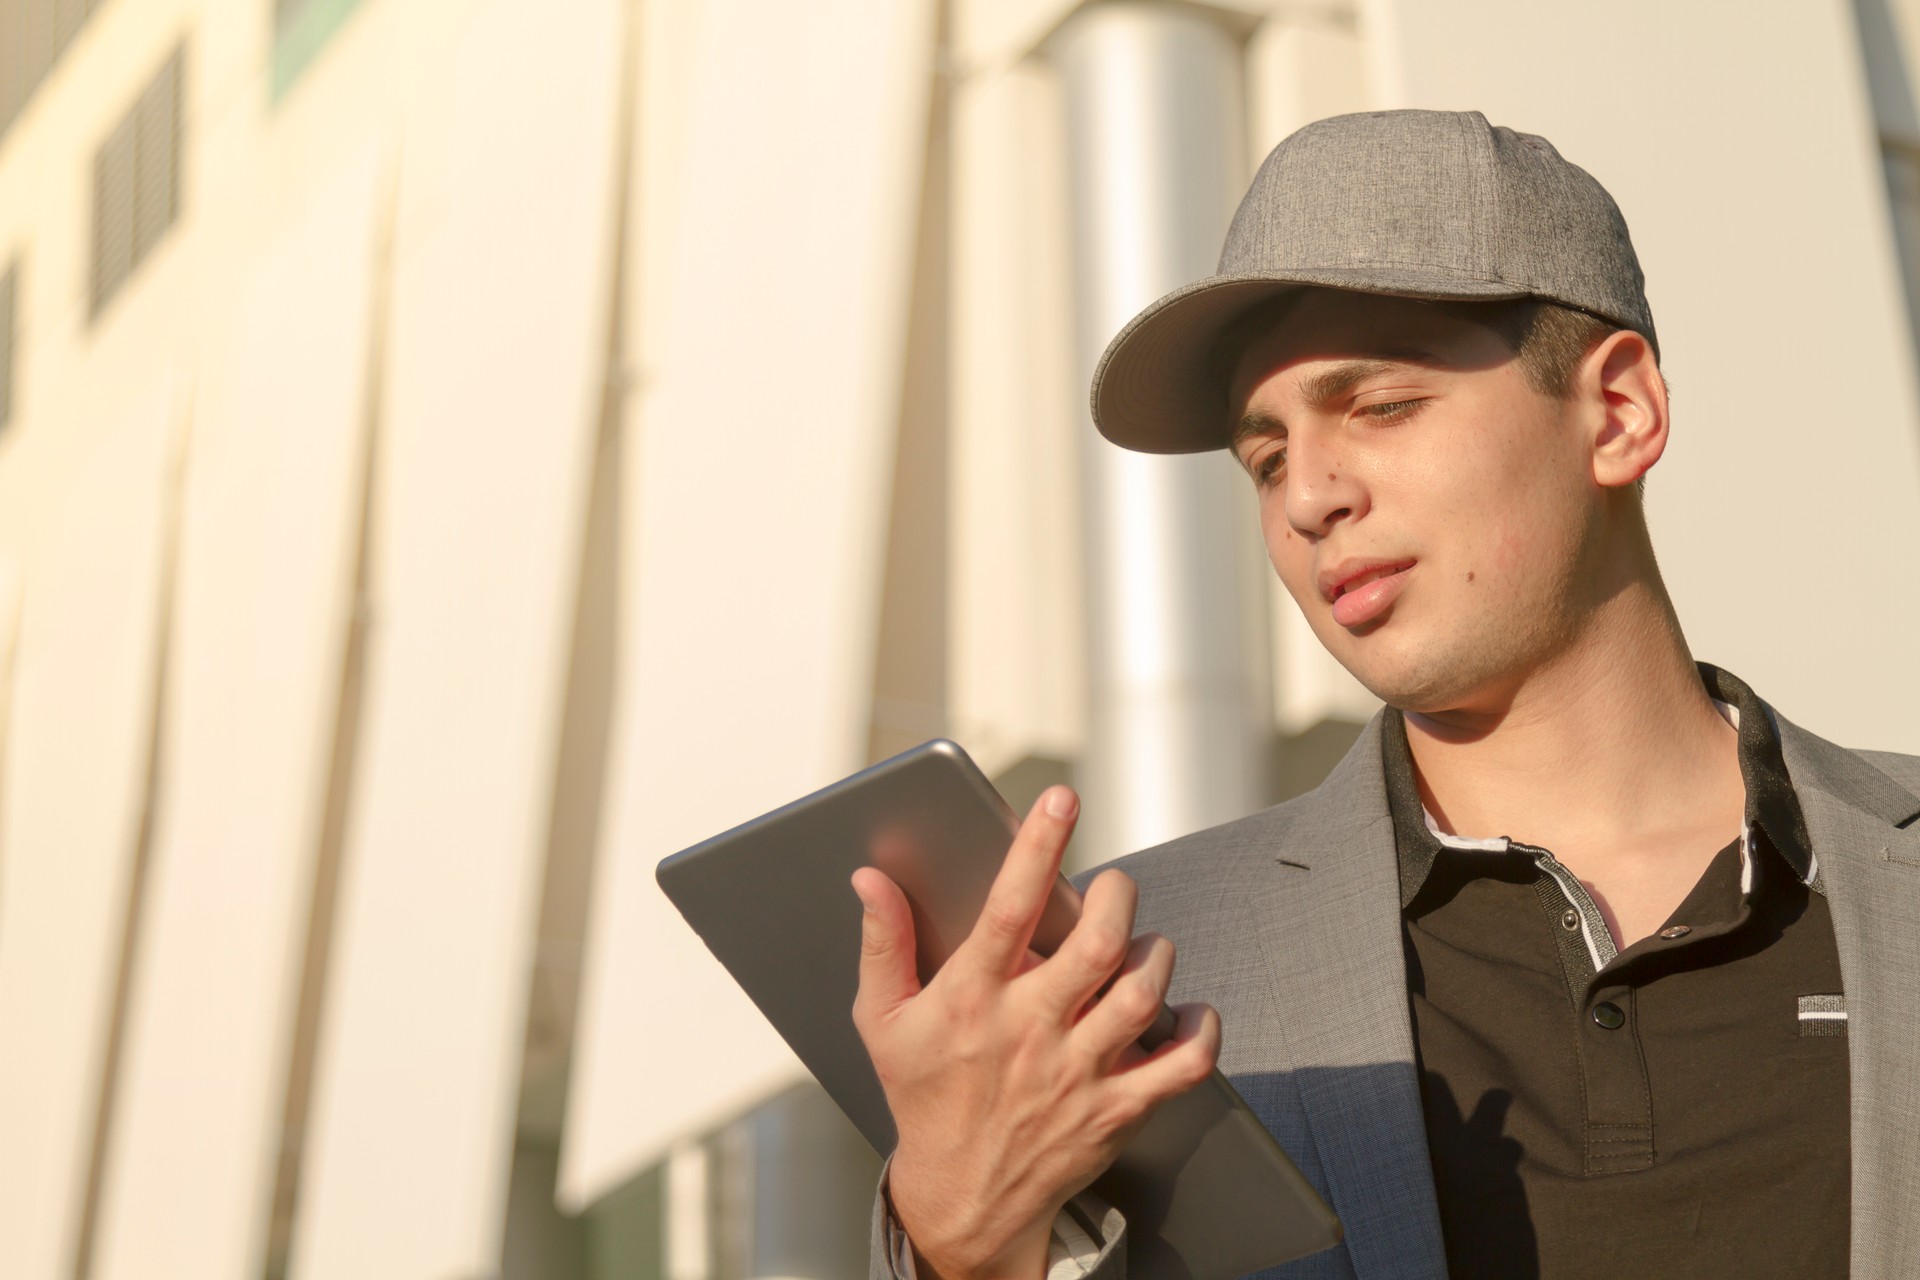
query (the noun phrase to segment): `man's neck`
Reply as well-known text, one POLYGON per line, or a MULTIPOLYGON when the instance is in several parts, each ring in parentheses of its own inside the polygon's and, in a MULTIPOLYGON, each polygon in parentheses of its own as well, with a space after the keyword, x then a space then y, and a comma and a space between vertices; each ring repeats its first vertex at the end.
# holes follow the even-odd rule
POLYGON ((1409 742, 1426 806, 1445 831, 1472 837, 1504 835, 1578 858, 1597 870, 1610 851, 1643 853, 1675 843, 1690 849, 1705 839, 1723 843, 1738 831, 1744 798, 1732 729, 1715 709, 1702 684, 1668 601, 1656 583, 1620 594, 1597 612, 1573 644, 1496 699, 1461 711, 1406 715, 1409 742))

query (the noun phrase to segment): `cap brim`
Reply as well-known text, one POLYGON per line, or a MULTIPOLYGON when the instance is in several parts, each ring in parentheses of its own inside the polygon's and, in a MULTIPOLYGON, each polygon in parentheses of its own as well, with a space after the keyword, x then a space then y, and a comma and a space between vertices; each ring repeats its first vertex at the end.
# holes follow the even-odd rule
POLYGON ((1375 267, 1308 268, 1278 273, 1212 276, 1168 294, 1134 317, 1108 345, 1093 376, 1090 399, 1095 425, 1109 441, 1135 451, 1165 454, 1193 453, 1225 447, 1231 439, 1226 381, 1220 345, 1231 325, 1252 308, 1301 286, 1320 286, 1366 293, 1434 300, 1499 300, 1527 296, 1529 292, 1510 283, 1468 278, 1440 271, 1375 267))

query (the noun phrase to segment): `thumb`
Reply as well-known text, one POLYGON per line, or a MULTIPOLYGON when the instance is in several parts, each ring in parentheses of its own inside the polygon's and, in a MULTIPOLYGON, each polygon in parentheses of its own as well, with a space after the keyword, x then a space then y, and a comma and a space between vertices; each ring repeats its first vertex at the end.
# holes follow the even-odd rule
POLYGON ((914 926, 910 907, 902 890, 884 873, 870 867, 855 872, 852 879, 853 888, 863 905, 859 990, 855 1004, 855 1016, 884 1016, 921 991, 917 968, 914 926))

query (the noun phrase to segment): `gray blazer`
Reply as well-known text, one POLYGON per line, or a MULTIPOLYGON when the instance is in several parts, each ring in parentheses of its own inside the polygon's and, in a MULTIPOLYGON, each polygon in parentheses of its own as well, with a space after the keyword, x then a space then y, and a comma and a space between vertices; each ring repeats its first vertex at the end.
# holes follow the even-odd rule
MULTIPOLYGON (((1341 1218, 1347 1234, 1342 1246, 1260 1274, 1263 1280, 1390 1280, 1445 1276, 1444 1251, 1425 1141, 1403 960, 1397 863, 1376 718, 1319 788, 1285 804, 1119 860, 1141 887, 1136 928, 1164 932, 1179 948, 1171 1001, 1210 1001, 1223 1016, 1221 1068, 1341 1218)), ((1920 757, 1842 749, 1776 716, 1788 769, 1803 808, 1820 879, 1829 900, 1849 1012, 1852 1143, 1851 1275, 1858 1280, 1920 1276, 1920 820, 1920 757)), ((1124 1280, 1124 1232, 1111 1234, 1094 1275, 1099 1280, 1124 1280)), ((876 1203, 873 1280, 891 1277, 876 1203)))

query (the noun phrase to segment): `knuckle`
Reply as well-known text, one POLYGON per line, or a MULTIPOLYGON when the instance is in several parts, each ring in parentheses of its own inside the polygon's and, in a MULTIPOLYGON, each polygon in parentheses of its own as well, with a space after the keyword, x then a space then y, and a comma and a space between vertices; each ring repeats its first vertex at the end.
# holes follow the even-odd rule
POLYGON ((1016 906, 998 897, 989 899, 980 915, 980 926, 992 933, 1007 936, 1018 934, 1025 924, 1024 915, 1016 906))
POLYGON ((1128 1128, 1148 1114, 1157 1104, 1158 1099, 1130 1090, 1118 1090, 1109 1094, 1102 1107, 1101 1127, 1110 1132, 1116 1132, 1128 1128))
POLYGON ((1143 1028, 1151 1023, 1158 1014, 1160 1002, 1153 992, 1135 983, 1121 983, 1113 988, 1106 998, 1112 1007, 1113 1014, 1128 1029, 1143 1028))
POLYGON ((1102 972, 1110 972, 1124 961, 1131 942, 1121 930, 1107 925, 1089 923, 1083 925, 1081 931, 1080 952, 1087 965, 1102 972))
POLYGON ((953 1063, 974 1069, 992 1057, 988 1044, 980 1037, 973 1035, 956 1035, 949 1040, 945 1055, 953 1063))
POLYGON ((991 1002, 989 994, 982 983, 975 981, 959 981, 948 986, 944 994, 943 1007, 946 1018, 955 1025, 965 1027, 976 1025, 986 1020, 991 1002))
POLYGON ((1176 1074, 1182 1090, 1193 1087, 1208 1077, 1216 1066, 1218 1054, 1218 1044, 1196 1042, 1180 1057, 1176 1074))

